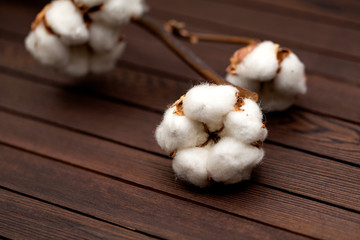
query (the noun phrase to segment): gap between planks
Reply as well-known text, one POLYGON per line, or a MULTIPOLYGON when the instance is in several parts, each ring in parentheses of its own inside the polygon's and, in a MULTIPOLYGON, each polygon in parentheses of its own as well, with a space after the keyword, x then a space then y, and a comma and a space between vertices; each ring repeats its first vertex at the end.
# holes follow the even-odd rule
MULTIPOLYGON (((73 89, 65 89, 57 84, 53 85, 47 81, 45 79, 45 83, 44 81, 38 81, 40 82, 35 81, 36 84, 46 85, 52 87, 59 88, 69 92, 73 92, 74 93, 73 89)), ((341 127, 339 124, 341 123, 343 125, 349 127, 353 126, 348 124, 347 124, 339 122, 340 121, 335 121, 335 119, 331 120, 329 117, 327 121, 331 124, 336 124, 333 126, 338 128, 341 127), (338 125, 339 125, 339 126, 335 126, 338 125)), ((81 95, 101 99, 107 101, 110 99, 107 96, 106 99, 102 99, 102 94, 94 96, 91 93, 81 92, 81 95)), ((339 153, 337 150, 337 157, 332 157, 341 161, 349 161, 344 159, 339 158, 339 153)), ((325 154, 328 152, 321 152, 317 153, 316 151, 316 154, 320 154, 326 156, 330 155, 329 154, 325 154)), ((317 115, 314 115, 310 114, 309 117, 314 118, 318 118, 318 117, 314 117, 317 115)), ((115 103, 123 105, 124 104, 116 100, 114 103, 115 103)), ((277 121, 275 116, 275 118, 268 118, 271 120, 276 122, 277 121)), ((281 144, 290 145, 285 142, 281 141, 281 144)), ((22 78, 22 80, 24 80, 28 81, 30 79, 26 78, 22 78)), ((307 151, 314 152, 314 150, 308 149, 306 149, 307 151)), ((280 131, 280 129, 276 129, 278 130, 272 133, 276 133, 280 131)), ((322 121, 324 121, 319 118, 320 121, 318 124, 322 121)), ((270 136, 269 140, 270 139, 275 139, 270 136)), ((295 148, 300 149, 298 146, 295 148)), ((75 91, 75 93, 80 93, 78 92, 75 91)), ((344 156, 346 155, 342 155, 340 156, 344 156)), ((156 125, 155 123, 154 128, 156 125)), ((352 143, 355 144, 355 143, 356 142, 352 143)), ((140 109, 143 110, 145 109, 140 109)), ((158 113, 160 112, 155 112, 158 113)), ((274 141, 277 142, 279 141, 274 141)))
MULTIPOLYGON (((328 203, 328 205, 332 205, 339 208, 346 210, 356 211, 357 210, 352 210, 349 208, 345 207, 332 203, 327 202, 326 200, 322 200, 323 203, 328 203)), ((38 121, 40 120, 36 119, 35 120, 31 117, 21 114, 20 116, 16 113, 7 111, 6 110, 4 111, 8 113, 19 117, 25 118, 29 118, 31 120, 38 121)), ((37 151, 27 149, 19 146, 17 146, 18 148, 35 153, 36 154, 42 155, 44 154, 37 151)), ((297 194, 299 196, 303 196, 316 200, 316 198, 315 197, 311 197, 304 195, 306 193, 294 193, 293 191, 293 194, 297 194)), ((106 139, 100 138, 96 135, 94 136, 90 136, 98 139, 101 140, 109 141, 109 139, 106 139)), ((125 145, 123 143, 119 142, 113 142, 115 141, 110 139, 111 142, 117 144, 121 146, 125 145)), ((157 154, 155 155, 164 159, 168 160, 167 156, 163 156, 161 155, 157 154)), ((53 158, 54 157, 47 154, 43 155, 47 157, 49 158, 53 158)), ((54 125, 52 122, 47 122, 44 124, 49 125, 54 125)), ((2 142, 5 144, 9 144, 15 147, 14 143, 10 144, 12 143, 2 142)), ((278 190, 282 189, 280 187, 272 186, 272 187, 277 189, 278 190)), ((291 193, 291 191, 284 189, 282 190, 286 191, 287 193, 291 193)), ((74 132, 73 131, 72 129, 67 129, 65 130, 74 132)), ((138 151, 142 151, 144 150, 138 149, 134 149, 138 151)), ((260 182, 260 183, 254 182, 257 184, 264 184, 260 182)), ((270 185, 265 182, 265 185, 270 186, 270 185)), ((77 165, 75 166, 82 167, 81 165, 77 165)), ((55 125, 57 128, 62 126, 59 126, 55 125)), ((43 120, 40 119, 41 123, 43 120)), ((131 148, 133 149, 133 147, 130 147, 131 148)), ((87 132, 86 135, 88 135, 87 132)), ((125 146, 126 147, 128 147, 129 146, 125 146)), ((280 151, 280 149, 277 150, 280 151)), ((69 141, 64 141, 67 142, 69 141)))

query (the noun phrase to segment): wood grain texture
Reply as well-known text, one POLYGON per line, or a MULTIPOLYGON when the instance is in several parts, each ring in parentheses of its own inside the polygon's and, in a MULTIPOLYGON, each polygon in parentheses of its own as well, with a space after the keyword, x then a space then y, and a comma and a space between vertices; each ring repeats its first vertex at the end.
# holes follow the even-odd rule
MULTIPOLYGON (((360 74, 358 70, 360 67, 359 61, 341 59, 336 56, 329 56, 313 47, 307 48, 303 46, 281 38, 277 38, 266 34, 266 32, 254 32, 242 29, 231 24, 220 24, 216 22, 209 22, 206 18, 200 19, 196 17, 180 14, 176 12, 164 12, 152 7, 151 14, 159 19, 166 20, 173 18, 187 22, 190 28, 201 31, 205 31, 219 33, 251 36, 276 41, 282 45, 290 48, 295 52, 306 65, 308 70, 327 75, 344 80, 359 84, 360 74)), ((131 26, 127 26, 125 30, 126 38, 129 44, 123 58, 137 64, 149 64, 156 68, 183 75, 189 77, 199 77, 178 59, 158 41, 151 37, 141 29, 131 26), (147 46, 146 51, 144 51, 144 46, 147 46), (168 62, 168 58, 172 61, 168 62)), ((0 29, 2 29, 20 34, 22 43, 24 38, 29 30, 30 23, 41 6, 38 2, 29 6, 24 6, 9 2, 6 2, 6 6, 0 9, 0 19, 3 18, 0 22, 0 29), (9 11, 16 15, 19 13, 22 15, 15 18, 6 14, 9 11)), ((195 52, 205 59, 218 73, 223 74, 228 63, 231 55, 238 47, 221 44, 206 45, 200 44, 194 48, 195 52)), ((5 31, 2 35, 7 35, 5 31)))
MULTIPOLYGON (((171 160, 148 154, 101 140, 22 118, 0 112, 0 130, 3 134, 0 141, 9 144, 46 156, 51 156, 73 165, 80 166, 112 176, 179 196, 236 214, 294 231, 298 231, 298 226, 307 226, 308 214, 316 209, 326 209, 330 211, 321 211, 320 215, 314 217, 310 222, 319 222, 318 217, 322 219, 332 219, 339 214, 344 216, 345 211, 339 209, 289 195, 256 185, 239 186, 225 190, 221 195, 211 192, 205 192, 194 189, 189 194, 189 189, 179 182, 175 182, 171 167, 171 160), (250 211, 248 211, 236 203, 246 201, 244 194, 251 194, 251 199, 255 199, 262 195, 260 204, 250 211), (299 215, 296 226, 291 222, 283 221, 273 217, 280 211, 284 212, 284 217, 289 218, 287 214, 291 213, 299 215), (302 200, 308 211, 294 207, 291 203, 284 206, 284 202, 296 202, 302 200), (272 198, 278 199, 279 203, 274 202, 272 198)), ((263 164, 254 171, 253 180, 258 183, 274 186, 285 190, 342 206, 359 210, 359 169, 297 152, 267 144, 265 148, 267 153, 263 164)), ((329 222, 322 222, 314 229, 334 228, 329 222)), ((320 232, 312 233, 319 237, 320 232)), ((334 219, 334 223, 341 220, 334 219)), ((355 223, 354 228, 359 227, 355 223)))
POLYGON ((239 237, 249 239, 277 239, 281 238, 292 239, 303 239, 303 237, 241 218, 203 207, 198 205, 161 194, 98 175, 86 171, 49 160, 4 146, 0 146, 1 153, 0 158, 0 181, 3 186, 66 207, 127 227, 149 233, 156 236, 171 239, 218 239, 222 238, 233 239, 239 237))
POLYGON ((56 207, 6 190, 0 189, 0 235, 7 238, 14 239, 135 239, 153 239, 153 238, 128 230, 103 222, 56 207))
MULTIPOLYGON (((39 77, 51 83, 55 83, 75 89, 81 89, 138 104, 154 110, 163 111, 167 105, 174 101, 192 86, 191 79, 175 79, 178 73, 167 76, 156 71, 152 71, 152 67, 156 68, 156 64, 152 64, 151 69, 142 69, 136 65, 130 65, 125 62, 119 62, 119 67, 107 74, 76 79, 57 73, 53 70, 42 66, 31 57, 25 50, 23 44, 0 38, 0 66, 13 70, 30 74, 35 77, 39 77), (132 91, 137 92, 137 97, 134 98, 132 91), (152 96, 156 92, 156 97, 152 96)), ((333 81, 315 74, 308 74, 308 93, 298 99, 296 105, 307 109, 331 116, 351 121, 360 123, 360 112, 358 107, 353 103, 360 102, 360 87, 337 81, 333 81), (329 95, 332 97, 329 101, 329 95)), ((171 58, 162 60, 166 63, 171 63, 171 58)))
MULTIPOLYGON (((330 24, 335 24, 340 25, 340 24, 344 27, 351 27, 355 28, 360 26, 360 5, 358 1, 354 0, 348 0, 342 1, 330 0, 325 2, 317 0, 256 0, 254 1, 241 1, 240 5, 241 4, 255 8, 257 8, 289 15, 299 18, 304 18, 304 16, 307 20, 309 16, 313 20, 321 21, 322 20, 330 24)), ((239 4, 239 1, 233 0, 221 1, 228 3, 239 4)))
MULTIPOLYGON (((190 30, 213 33, 255 37, 265 40, 271 40, 278 43, 282 46, 289 48, 298 55, 300 59, 304 62, 308 71, 322 74, 326 76, 331 76, 342 81, 346 81, 360 85, 359 78, 360 74, 358 70, 360 66, 360 61, 342 58, 336 55, 334 56, 317 48, 297 44, 286 39, 278 38, 268 35, 267 32, 256 33, 240 28, 233 24, 220 24, 216 22, 211 22, 205 18, 200 19, 195 16, 184 15, 180 13, 160 11, 154 8, 150 14, 163 21, 175 18, 180 21, 184 21, 190 30)), ((193 45, 189 44, 190 48, 207 62, 212 67, 221 74, 225 74, 225 69, 229 63, 229 58, 235 50, 241 47, 233 44, 209 43, 199 42, 201 43, 193 45)), ((141 38, 132 39, 131 36, 144 35, 141 30, 137 30, 129 26, 127 29, 129 40, 128 53, 135 51, 130 44, 134 45, 138 42, 142 42, 139 46, 143 46, 146 39, 151 38, 145 36, 141 38)), ((124 59, 132 59, 133 55, 124 55, 124 59)), ((133 46, 140 50, 141 47, 133 46)), ((147 51, 145 51, 142 55, 146 55, 147 51)))
MULTIPOLYGON (((336 1, 308 0, 275 0, 233 1, 185 0, 179 1, 147 0, 151 7, 151 15, 163 20, 174 18, 185 21, 191 30, 251 36, 273 40, 293 50, 307 65, 309 92, 298 99, 296 107, 284 112, 265 115, 270 138, 264 145, 266 153, 263 163, 254 170, 252 180, 232 186, 216 185, 209 189, 198 189, 176 180, 169 160, 155 143, 153 133, 167 105, 184 93, 199 77, 151 35, 133 25, 126 27, 125 32, 128 44, 125 54, 115 70, 105 75, 93 75, 78 79, 66 77, 41 66, 25 50, 23 40, 35 15, 48 1, 3 0, 0 4, 0 236, 11 238, 98 238, 102 239, 119 238, 141 239, 150 236, 169 239, 357 239, 360 233, 360 112, 357 104, 360 100, 360 63, 358 3, 353 0, 336 1)), ((223 75, 229 57, 238 46, 223 44, 202 43, 195 45, 185 43, 219 73, 223 75)))
POLYGON ((263 32, 273 36, 271 39, 282 38, 295 43, 318 48, 318 50, 322 49, 333 53, 358 59, 360 55, 360 48, 357 43, 360 39, 360 32, 352 29, 347 29, 312 21, 307 21, 303 19, 292 18, 284 15, 275 14, 271 12, 266 12, 243 8, 242 6, 228 5, 212 1, 197 0, 195 1, 189 0, 173 1, 171 5, 167 4, 165 0, 152 0, 148 1, 152 8, 173 13, 180 12, 184 15, 196 17, 200 19, 204 19, 210 22, 227 25, 231 24, 240 26, 241 28, 249 31, 253 31, 259 34, 263 32), (346 41, 346 48, 344 48, 344 41, 346 41), (203 10, 206 4, 206 11, 203 10))
MULTIPOLYGON (((103 100, 73 93, 61 89, 29 82, 22 79, 0 74, 2 80, 0 84, 0 106, 8 108, 76 129, 151 151, 162 153, 152 136, 155 128, 161 121, 162 115, 103 100)), ((325 156, 332 156, 348 162, 359 163, 359 125, 344 122, 299 111, 289 111, 267 117, 270 133, 268 139, 288 145, 316 152, 325 156), (333 149, 336 143, 336 150, 333 149)), ((134 96, 138 95, 134 91, 130 92, 134 96)))

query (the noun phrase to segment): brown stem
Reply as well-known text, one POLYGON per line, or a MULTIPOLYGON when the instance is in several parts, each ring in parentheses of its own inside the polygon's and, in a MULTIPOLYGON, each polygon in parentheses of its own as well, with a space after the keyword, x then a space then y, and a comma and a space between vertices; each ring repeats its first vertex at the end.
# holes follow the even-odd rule
POLYGON ((196 43, 200 41, 205 41, 218 42, 238 44, 248 44, 246 45, 256 44, 260 42, 260 40, 252 38, 237 36, 226 35, 214 34, 201 33, 195 32, 191 32, 184 27, 186 27, 185 23, 174 20, 170 20, 164 24, 166 30, 171 33, 175 36, 180 37, 187 39, 192 43, 196 43))
POLYGON ((255 101, 258 101, 258 96, 257 94, 246 89, 235 86, 227 82, 220 76, 215 72, 208 66, 199 58, 192 52, 184 46, 181 42, 176 39, 165 29, 163 25, 156 20, 148 16, 144 16, 139 18, 133 18, 132 20, 136 23, 150 32, 156 36, 161 40, 186 63, 208 81, 211 83, 219 85, 231 85, 239 89, 239 93, 242 97, 249 98, 255 101))

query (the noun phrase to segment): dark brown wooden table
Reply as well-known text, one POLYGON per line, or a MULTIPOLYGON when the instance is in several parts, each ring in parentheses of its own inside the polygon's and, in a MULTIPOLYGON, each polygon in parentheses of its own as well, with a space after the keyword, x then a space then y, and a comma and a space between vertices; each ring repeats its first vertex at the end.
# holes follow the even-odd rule
MULTIPOLYGON (((126 28, 127 47, 126 52, 114 71, 102 76, 91 76, 80 79, 65 77, 38 64, 26 51, 23 43, 31 22, 37 13, 47 1, 7 1, 0 2, 0 237, 14 239, 265 239, 360 239, 360 6, 358 0, 252 0, 217 0, 149 0, 151 15, 162 20, 173 18, 186 22, 190 29, 205 32, 253 36, 262 39, 270 39, 292 49, 306 63, 309 93, 299 98, 295 106, 285 112, 265 115, 270 135, 265 144, 266 156, 262 165, 255 170, 251 181, 233 186, 199 190, 176 180, 171 169, 171 161, 156 144, 153 134, 166 106, 183 94, 200 77, 185 65, 155 38, 138 27, 131 25, 126 28)), ((223 75, 230 56, 239 46, 225 44, 201 43, 196 45, 186 44, 219 73, 223 75)))

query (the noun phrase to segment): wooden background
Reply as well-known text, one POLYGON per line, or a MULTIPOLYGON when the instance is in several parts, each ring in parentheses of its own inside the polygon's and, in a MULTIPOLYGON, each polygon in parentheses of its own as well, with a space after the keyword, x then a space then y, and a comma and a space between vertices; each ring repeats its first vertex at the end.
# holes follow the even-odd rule
MULTIPOLYGON (((115 70, 108 74, 77 79, 65 77, 39 65, 24 49, 24 39, 36 14, 48 1, 7 1, 0 2, 0 237, 14 239, 265 239, 360 239, 360 2, 356 0, 244 0, 240 1, 232 0, 149 0, 151 15, 162 20, 173 18, 186 22, 191 30, 250 36, 272 40, 292 49, 307 66, 309 92, 297 101, 296 105, 286 112, 265 115, 270 135, 265 144, 266 156, 262 165, 255 170, 251 181, 233 186, 200 190, 176 181, 171 168, 171 161, 157 145, 153 137, 154 129, 161 120, 164 109, 187 90, 200 77, 179 60, 155 38, 133 24, 126 28, 127 50, 115 70)), ((195 45, 186 44, 219 73, 223 74, 231 54, 240 46, 206 43, 195 45)))

